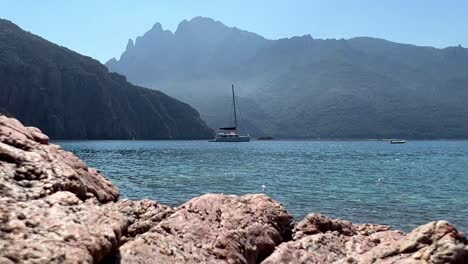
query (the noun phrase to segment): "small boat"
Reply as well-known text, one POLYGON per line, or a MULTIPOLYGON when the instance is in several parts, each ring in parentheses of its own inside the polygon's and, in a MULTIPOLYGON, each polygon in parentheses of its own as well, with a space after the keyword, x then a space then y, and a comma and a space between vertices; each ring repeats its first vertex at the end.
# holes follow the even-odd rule
POLYGON ((406 140, 392 140, 391 139, 390 144, 402 144, 406 143, 406 140))
POLYGON ((257 140, 273 140, 273 137, 271 136, 264 136, 262 137, 258 137, 257 140))
POLYGON ((228 127, 223 127, 219 129, 227 132, 221 132, 213 139, 209 141, 211 142, 249 142, 250 140, 250 136, 242 136, 238 135, 237 131, 238 129, 237 119, 236 106, 234 89, 234 85, 232 85, 232 96, 234 112, 234 126, 228 127))

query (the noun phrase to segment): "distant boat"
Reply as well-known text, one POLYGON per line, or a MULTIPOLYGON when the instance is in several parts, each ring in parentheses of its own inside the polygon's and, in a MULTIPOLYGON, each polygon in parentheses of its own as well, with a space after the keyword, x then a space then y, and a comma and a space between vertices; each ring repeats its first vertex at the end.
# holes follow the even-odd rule
POLYGON ((257 140, 273 140, 273 137, 271 136, 264 136, 262 137, 258 137, 257 140))
POLYGON ((221 132, 213 139, 209 141, 211 142, 249 142, 250 140, 250 136, 239 136, 237 133, 238 128, 237 119, 236 106, 234 89, 234 85, 232 85, 232 96, 234 112, 234 126, 230 127, 223 127, 219 129, 227 132, 221 132))
POLYGON ((390 143, 393 144, 402 144, 406 143, 406 140, 391 140, 390 143))

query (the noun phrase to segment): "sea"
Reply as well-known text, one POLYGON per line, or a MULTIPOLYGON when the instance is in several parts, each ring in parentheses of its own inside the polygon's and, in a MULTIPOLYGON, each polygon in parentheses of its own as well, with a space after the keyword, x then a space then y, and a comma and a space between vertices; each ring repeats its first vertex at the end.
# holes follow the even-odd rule
POLYGON ((443 219, 455 224, 460 231, 468 231, 468 141, 409 141, 405 144, 392 145, 387 141, 254 141, 247 143, 210 143, 206 141, 56 141, 65 149, 73 152, 88 164, 101 170, 120 190, 122 198, 135 199, 153 199, 168 205, 177 206, 194 197, 207 193, 237 194, 264 193, 284 204, 296 221, 313 212, 320 213, 358 223, 372 223, 385 224, 407 232, 430 221, 443 219))

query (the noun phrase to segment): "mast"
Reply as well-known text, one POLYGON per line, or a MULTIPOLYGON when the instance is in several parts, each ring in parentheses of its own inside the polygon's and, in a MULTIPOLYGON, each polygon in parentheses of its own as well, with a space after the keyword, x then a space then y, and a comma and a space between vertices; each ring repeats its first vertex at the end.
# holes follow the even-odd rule
POLYGON ((237 121, 236 106, 235 99, 234 86, 232 83, 232 94, 233 100, 234 114, 235 128, 236 134, 237 132, 237 121))

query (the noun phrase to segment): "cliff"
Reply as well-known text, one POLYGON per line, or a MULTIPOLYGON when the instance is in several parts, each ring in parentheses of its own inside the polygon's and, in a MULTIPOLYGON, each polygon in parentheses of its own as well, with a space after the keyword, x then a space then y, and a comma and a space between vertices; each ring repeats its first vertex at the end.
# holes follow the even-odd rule
POLYGON ((310 214, 304 219, 296 223, 281 203, 261 194, 252 194, 240 196, 217 194, 205 194, 174 208, 148 200, 134 201, 118 199, 119 193, 116 187, 97 170, 86 166, 79 158, 48 141, 48 137, 36 128, 23 126, 19 121, 0 115, 0 263, 468 263, 468 242, 465 236, 447 221, 435 221, 419 227, 407 234, 384 225, 366 224, 354 224, 349 221, 334 219, 318 214, 310 214))
POLYGON ((126 81, 124 76, 114 73, 109 73, 106 67, 97 61, 61 47, 21 29, 9 21, 0 19, 0 111, 17 118, 26 124, 39 127, 54 139, 207 139, 212 137, 213 131, 202 121, 198 112, 188 105, 158 91, 136 86, 126 81))

